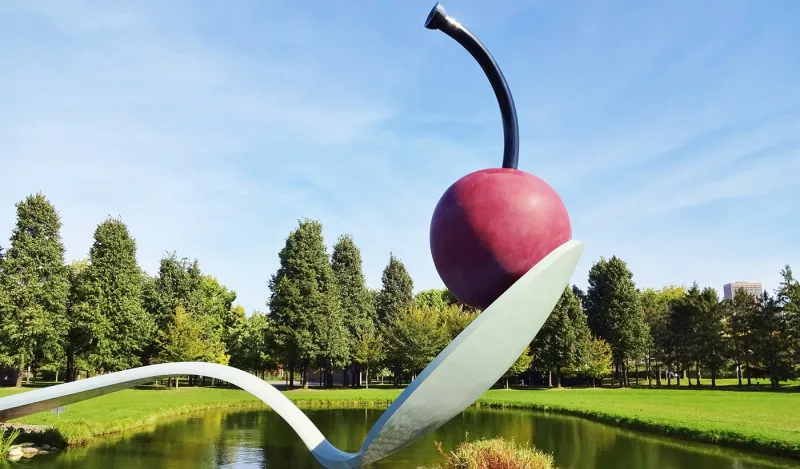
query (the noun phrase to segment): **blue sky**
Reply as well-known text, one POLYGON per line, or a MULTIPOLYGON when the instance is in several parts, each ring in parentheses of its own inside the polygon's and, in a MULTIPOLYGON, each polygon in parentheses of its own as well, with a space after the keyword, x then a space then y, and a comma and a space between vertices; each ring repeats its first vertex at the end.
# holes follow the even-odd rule
MULTIPOLYGON (((173 1, 103 2, 0 2, 0 204, 0 235, 6 240, 14 222, 14 203, 41 189, 60 211, 68 260, 87 256, 95 226, 109 215, 121 216, 137 240, 139 263, 152 274, 166 251, 200 260, 202 268, 236 291, 247 310, 265 310, 268 277, 277 269, 277 253, 301 216, 320 219, 329 247, 341 233, 352 233, 362 251, 368 283, 375 288, 391 251, 404 261, 419 289, 442 286, 429 253, 428 229, 434 204, 451 183, 472 170, 501 165, 502 131, 496 101, 482 73, 468 54, 443 34, 422 28, 433 1, 375 2, 205 2, 173 1)), ((588 246, 572 282, 585 287, 588 267, 601 256, 618 255, 628 262, 640 287, 696 281, 720 289, 727 281, 752 280, 775 289, 783 264, 800 264, 800 59, 799 3, 794 1, 562 2, 505 1, 497 4, 452 0, 443 5, 486 43, 503 69, 517 102, 521 134, 520 168, 546 179, 561 195, 571 215, 574 236, 588 246)))

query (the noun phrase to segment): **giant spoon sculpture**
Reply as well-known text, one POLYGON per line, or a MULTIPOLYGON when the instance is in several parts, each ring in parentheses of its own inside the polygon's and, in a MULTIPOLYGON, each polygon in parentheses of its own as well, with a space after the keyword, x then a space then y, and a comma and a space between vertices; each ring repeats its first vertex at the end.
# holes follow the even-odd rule
POLYGON ((462 302, 486 309, 430 363, 381 416, 369 432, 357 454, 344 452, 331 445, 303 412, 274 387, 247 372, 217 364, 190 362, 150 365, 14 395, 0 399, 0 421, 6 421, 172 376, 189 375, 209 376, 234 384, 264 401, 292 427, 322 466, 333 469, 356 467, 382 459, 446 422, 469 406, 498 380, 515 361, 543 325, 569 281, 583 251, 583 244, 572 240, 569 218, 560 197, 543 180, 517 169, 519 137, 516 113, 512 97, 502 73, 491 55, 477 38, 453 18, 437 2, 425 24, 427 29, 439 29, 462 45, 478 62, 488 77, 500 104, 505 140, 503 167, 478 171, 461 178, 446 191, 435 208, 430 231, 431 250, 436 267, 446 285, 462 302))

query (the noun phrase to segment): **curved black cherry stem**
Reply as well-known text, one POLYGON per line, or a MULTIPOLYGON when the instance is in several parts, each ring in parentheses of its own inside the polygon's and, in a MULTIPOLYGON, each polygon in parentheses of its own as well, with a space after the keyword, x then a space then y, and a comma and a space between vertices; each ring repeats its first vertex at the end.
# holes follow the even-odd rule
POLYGON ((493 57, 479 39, 466 28, 453 18, 448 16, 444 8, 440 3, 436 3, 425 22, 426 29, 440 30, 456 41, 466 49, 480 65, 489 80, 497 98, 500 107, 503 124, 504 138, 503 168, 517 169, 518 165, 519 145, 519 130, 515 105, 510 90, 503 74, 493 57))

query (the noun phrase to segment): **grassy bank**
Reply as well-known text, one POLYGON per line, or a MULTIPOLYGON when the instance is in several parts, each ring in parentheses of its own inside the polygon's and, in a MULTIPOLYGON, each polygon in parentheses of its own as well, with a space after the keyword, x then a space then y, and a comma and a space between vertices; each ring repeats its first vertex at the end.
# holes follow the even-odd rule
MULTIPOLYGON (((490 390, 477 403, 481 406, 542 410, 571 414, 624 427, 687 439, 720 444, 800 459, 800 393, 787 393, 674 389, 574 389, 570 390, 490 390)), ((43 413, 20 419, 20 423, 53 426, 60 437, 69 444, 79 444, 101 436, 145 425, 151 425, 166 417, 207 409, 261 407, 261 402, 243 391, 227 389, 184 388, 176 390, 127 390, 71 405, 65 414, 59 416, 43 413)), ((385 406, 399 394, 399 390, 387 389, 365 390, 312 390, 287 390, 286 395, 301 407, 318 407, 385 406)), ((16 391, 2 389, 0 396, 16 391)))

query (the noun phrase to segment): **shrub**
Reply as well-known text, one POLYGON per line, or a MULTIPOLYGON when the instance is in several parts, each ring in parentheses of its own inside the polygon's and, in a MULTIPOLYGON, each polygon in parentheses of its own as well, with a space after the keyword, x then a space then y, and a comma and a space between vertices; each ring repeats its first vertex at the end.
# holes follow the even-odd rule
POLYGON ((447 454, 441 449, 441 445, 437 442, 437 448, 447 462, 446 468, 451 469, 554 469, 552 455, 544 453, 538 450, 524 446, 517 446, 513 440, 509 441, 501 438, 483 439, 461 443, 455 450, 447 454))

